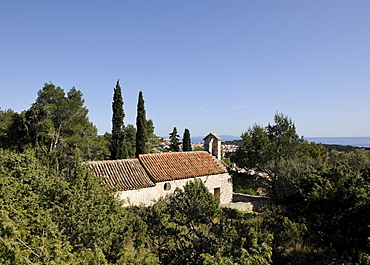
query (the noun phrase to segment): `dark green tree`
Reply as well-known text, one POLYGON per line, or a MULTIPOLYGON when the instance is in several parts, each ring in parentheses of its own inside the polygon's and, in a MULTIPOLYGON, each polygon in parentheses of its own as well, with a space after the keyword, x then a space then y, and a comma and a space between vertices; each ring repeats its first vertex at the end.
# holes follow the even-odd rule
POLYGON ((9 130, 10 125, 13 123, 14 117, 17 113, 14 111, 10 109, 6 110, 2 110, 0 107, 0 148, 7 148, 8 144, 8 140, 7 134, 9 130))
POLYGON ((271 166, 274 162, 287 157, 296 153, 300 142, 302 141, 296 132, 295 126, 292 120, 282 114, 276 114, 274 118, 276 124, 269 124, 265 127, 256 124, 241 135, 243 143, 234 157, 234 161, 241 167, 254 168, 259 167, 256 169, 272 174, 273 172, 271 166))
POLYGON ((147 149, 149 153, 153 152, 153 150, 157 145, 158 147, 158 137, 156 136, 154 131, 155 129, 153 121, 154 120, 148 119, 146 124, 147 132, 147 149))
POLYGON ((136 157, 138 157, 140 153, 141 154, 146 154, 147 152, 147 126, 146 113, 144 103, 143 94, 141 90, 139 93, 137 108, 136 129, 137 127, 136 138, 136 157))
POLYGON ((125 136, 125 145, 127 152, 129 158, 135 157, 136 153, 136 133, 137 131, 133 124, 129 124, 127 126, 126 125, 124 130, 125 136))
POLYGON ((63 237, 57 223, 53 221, 53 216, 50 210, 54 201, 59 197, 58 188, 65 187, 62 179, 49 175, 46 167, 37 161, 32 152, 26 152, 22 154, 18 154, 7 150, 0 150, 0 217, 1 221, 0 230, 0 264, 29 264, 33 263, 46 264, 53 262, 64 264, 73 263, 72 256, 68 254, 72 249, 67 239, 63 237))
POLYGON ((174 127, 172 132, 170 134, 169 132, 170 140, 170 151, 174 152, 178 152, 180 151, 179 144, 179 138, 178 140, 179 134, 178 136, 177 132, 178 134, 177 129, 178 128, 174 127))
POLYGON ((183 136, 183 146, 182 150, 185 151, 192 151, 191 142, 190 133, 188 129, 185 129, 183 136))
POLYGON ((43 162, 38 160, 33 151, 27 150, 21 154, 8 150, 0 150, 0 264, 158 264, 156 256, 147 248, 147 244, 150 240, 146 234, 146 226, 139 216, 133 215, 126 210, 107 187, 101 184, 102 180, 95 177, 80 160, 75 160, 70 171, 64 171, 58 176, 51 171, 43 162))
POLYGON ((309 144, 302 138, 298 136, 295 125, 291 119, 282 114, 276 114, 274 118, 275 124, 269 124, 265 127, 258 125, 251 127, 244 133, 241 136, 243 143, 231 158, 232 161, 237 163, 239 167, 252 168, 267 174, 270 178, 260 178, 261 183, 266 186, 271 196, 277 199, 279 198, 278 191, 281 181, 278 172, 279 166, 283 160, 297 158, 304 160, 310 158, 317 158, 322 159, 327 156, 325 149, 314 143, 309 144))
POLYGON ((171 195, 167 201, 161 201, 148 208, 145 218, 149 228, 148 232, 154 243, 161 264, 265 264, 269 264, 271 253, 271 235, 263 231, 257 226, 251 225, 250 216, 244 215, 234 210, 221 208, 218 200, 214 195, 210 193, 201 180, 196 179, 189 182, 185 185, 183 190, 178 189, 171 195))
POLYGON ((26 116, 28 131, 32 144, 45 155, 53 155, 62 150, 66 150, 68 147, 65 137, 71 134, 71 130, 67 126, 67 122, 71 117, 68 116, 71 112, 67 110, 68 105, 65 93, 63 89, 51 83, 45 83, 43 88, 38 91, 38 96, 36 100, 32 105, 30 109, 26 111, 26 116))
POLYGON ((114 87, 114 93, 112 107, 113 114, 112 117, 112 133, 110 149, 111 153, 111 159, 118 159, 127 158, 127 154, 126 149, 124 143, 124 118, 125 116, 123 106, 123 101, 121 89, 118 79, 115 89, 114 87))
POLYGON ((29 122, 27 121, 26 110, 18 114, 14 112, 11 117, 11 122, 5 131, 2 138, 2 147, 6 149, 16 150, 18 152, 22 153, 31 146, 31 139, 29 133, 29 122))
POLYGON ((368 264, 362 260, 368 248, 368 244, 370 209, 369 199, 370 195, 370 184, 364 169, 369 168, 369 155, 363 150, 345 154, 336 152, 329 160, 323 161, 319 159, 307 159, 291 158, 280 161, 276 171, 279 178, 277 190, 279 206, 273 206, 263 214, 265 218, 264 223, 274 235, 273 256, 274 264, 328 264, 332 263, 343 264, 368 264))
POLYGON ((155 130, 154 124, 152 119, 148 119, 146 124, 147 132, 147 140, 148 138, 151 142, 153 138, 156 138, 154 131, 154 128, 155 130))
POLYGON ((12 122, 8 128, 6 135, 7 148, 21 152, 30 148, 35 148, 39 158, 44 158, 44 163, 53 164, 55 169, 59 172, 68 166, 70 162, 74 157, 81 156, 85 159, 92 160, 106 158, 107 154, 104 145, 104 138, 97 136, 97 128, 88 120, 88 111, 84 104, 84 100, 81 92, 73 87, 70 91, 66 94, 62 88, 58 87, 51 83, 47 83, 42 89, 38 91, 38 97, 28 110, 18 114, 14 114, 12 118, 12 122))

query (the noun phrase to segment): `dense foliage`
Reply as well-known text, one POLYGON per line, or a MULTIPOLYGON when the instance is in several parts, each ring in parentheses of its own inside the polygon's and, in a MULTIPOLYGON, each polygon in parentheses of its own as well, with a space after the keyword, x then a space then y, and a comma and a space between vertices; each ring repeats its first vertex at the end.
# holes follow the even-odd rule
POLYGON ((243 214, 231 209, 221 208, 217 198, 211 194, 201 181, 195 180, 188 183, 183 190, 178 190, 167 200, 158 202, 147 208, 136 208, 138 215, 142 216, 148 226, 148 232, 154 246, 154 250, 158 257, 161 264, 270 264, 272 235, 265 230, 261 228, 261 218, 252 214, 243 214))
POLYGON ((52 165, 57 172, 63 171, 76 156, 81 156, 87 160, 92 160, 105 159, 109 157, 108 145, 105 141, 103 137, 97 135, 97 128, 88 120, 88 110, 84 105, 84 101, 81 91, 73 88, 66 94, 62 88, 58 87, 51 83, 47 83, 38 93, 38 97, 28 110, 18 113, 9 110, 5 111, 0 111, 0 147, 5 149, 14 150, 21 153, 27 150, 35 150, 38 157, 46 164, 52 165))
POLYGON ((124 129, 124 137, 125 141, 124 142, 127 153, 127 157, 130 158, 131 158, 135 157, 136 151, 136 129, 133 124, 128 124, 124 129))
POLYGON ((142 221, 129 215, 129 213, 99 181, 80 162, 74 163, 69 172, 58 176, 52 174, 48 168, 38 161, 33 152, 27 152, 23 154, 17 154, 11 151, 0 151, 0 212, 1 216, 0 233, 0 264, 107 264, 111 262, 122 264, 126 261, 132 261, 133 258, 127 255, 136 256, 143 255, 142 259, 147 258, 156 260, 156 256, 148 254, 146 258, 142 251, 145 246, 145 236, 140 233, 142 221), (126 241, 130 241, 137 245, 135 249, 128 247, 126 241))
POLYGON ((144 146, 140 153, 151 151, 157 144, 158 140, 154 132, 154 122, 150 119, 146 121, 146 117, 142 92, 139 96, 138 113, 138 119, 140 131, 137 139, 137 129, 131 124, 124 126, 123 120, 124 116, 121 88, 117 80, 112 103, 112 133, 106 133, 102 136, 97 135, 97 128, 89 121, 87 108, 85 107, 82 93, 73 87, 67 94, 61 87, 57 87, 51 83, 46 83, 38 93, 38 97, 28 110, 18 113, 11 110, 0 110, 0 148, 14 150, 21 153, 27 150, 35 150, 38 158, 44 158, 44 163, 53 165, 56 171, 62 171, 75 157, 82 156, 84 160, 98 160, 136 157, 136 145, 144 146))
POLYGON ((259 214, 243 213, 227 208, 221 208, 218 201, 199 180, 187 183, 183 190, 178 190, 166 200, 157 202, 149 207, 122 207, 112 194, 78 161, 60 176, 55 175, 37 159, 34 152, 16 153, 12 151, 0 151, 0 211, 1 215, 0 238, 0 263, 5 264, 204 264, 298 264, 368 264, 369 209, 370 185, 369 175, 370 155, 365 150, 349 154, 333 153, 330 160, 305 164, 293 160, 285 161, 280 173, 285 183, 284 198, 278 206, 271 206, 259 214))
POLYGON ((157 147, 159 142, 159 138, 155 135, 154 128, 155 130, 154 124, 152 119, 148 119, 146 122, 146 130, 147 138, 146 150, 150 153, 154 152, 155 148, 157 147))
POLYGON ((273 198, 277 201, 280 199, 279 194, 281 187, 283 184, 280 179, 279 172, 280 164, 287 159, 297 159, 303 162, 307 159, 326 159, 326 150, 320 145, 313 143, 309 143, 297 135, 295 126, 292 120, 282 114, 276 114, 274 120, 275 124, 269 124, 265 127, 258 125, 251 127, 241 136, 243 143, 230 159, 240 167, 251 168, 266 174, 268 178, 261 178, 260 180, 273 198))
MULTIPOLYGON (((370 151, 370 148, 368 147, 363 147, 347 145, 331 144, 322 144, 323 147, 329 152, 333 150, 342 152, 346 152, 346 153, 361 149, 364 149, 370 151)), ((232 141, 226 141, 221 143, 227 145, 231 145, 242 146, 243 144, 243 140, 234 140, 232 141)))
POLYGON ((10 151, 0 151, 0 211, 1 215, 0 238, 0 263, 5 264, 163 264, 232 264, 270 264, 272 235, 261 228, 261 220, 252 214, 242 214, 233 210, 220 208, 217 198, 213 196, 201 182, 196 180, 187 184, 183 190, 178 190, 166 201, 157 202, 149 208, 141 207, 123 208, 113 195, 79 162, 75 163, 68 173, 58 176, 51 174, 47 167, 41 164, 31 151, 20 155, 10 151))
MULTIPOLYGON (((98 136, 96 128, 88 119, 88 112, 80 91, 73 87, 68 93, 49 82, 38 93, 38 97, 28 110, 18 113, 11 110, 0 110, 0 264, 244 264, 370 264, 370 151, 359 149, 346 153, 333 150, 328 153, 322 145, 309 143, 297 135, 294 122, 282 114, 276 114, 274 123, 264 126, 255 125, 242 134, 242 145, 231 159, 240 167, 251 168, 262 174, 250 175, 239 173, 234 177, 234 188, 250 194, 258 187, 265 187, 274 203, 267 206, 258 213, 244 213, 228 208, 221 207, 218 201, 199 180, 195 179, 187 184, 183 190, 176 190, 171 196, 148 207, 122 207, 120 201, 88 170, 83 161, 110 158, 109 146, 112 140, 113 134, 98 136)), ((138 130, 131 124, 122 129, 129 158, 137 154, 137 138, 146 139, 143 143, 145 151, 155 138, 153 121, 146 120, 143 97, 140 92, 138 107, 138 130)), ((177 139, 177 130, 171 133, 177 139)))
POLYGON ((347 145, 329 144, 323 144, 323 145, 328 151, 329 152, 333 151, 333 150, 341 152, 346 152, 346 153, 358 150, 363 149, 370 151, 370 148, 368 147, 362 147, 347 145))
MULTIPOLYGON (((277 264, 369 264, 370 208, 370 153, 363 149, 348 153, 340 153, 333 150, 328 156, 320 145, 310 144, 297 136, 293 122, 283 115, 276 115, 274 124, 266 127, 254 126, 242 135, 243 145, 235 154, 233 159, 239 166, 253 168, 258 171, 266 173, 263 178, 256 174, 256 182, 265 187, 275 202, 262 212, 263 220, 263 227, 274 235, 272 261, 277 264)), ((238 183, 242 182, 239 174, 238 183)), ((246 179, 252 177, 245 174, 246 179)))

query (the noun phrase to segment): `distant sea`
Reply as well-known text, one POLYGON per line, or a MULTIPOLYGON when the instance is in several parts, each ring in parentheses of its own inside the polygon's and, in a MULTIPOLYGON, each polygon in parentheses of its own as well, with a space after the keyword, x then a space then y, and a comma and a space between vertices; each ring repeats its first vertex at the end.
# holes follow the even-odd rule
POLYGON ((334 144, 347 146, 346 145, 361 147, 370 147, 370 137, 308 137, 304 139, 310 142, 320 143, 325 144, 334 144))
MULTIPOLYGON (((312 142, 326 144, 334 144, 347 146, 346 145, 361 147, 370 147, 370 137, 305 137, 304 139, 308 141, 308 142, 312 142)), ((222 141, 226 141, 239 140, 241 139, 240 136, 224 135, 219 135, 222 139, 222 141)), ((193 143, 194 142, 195 143, 199 142, 203 142, 203 140, 204 136, 200 136, 198 137, 191 137, 193 143)))

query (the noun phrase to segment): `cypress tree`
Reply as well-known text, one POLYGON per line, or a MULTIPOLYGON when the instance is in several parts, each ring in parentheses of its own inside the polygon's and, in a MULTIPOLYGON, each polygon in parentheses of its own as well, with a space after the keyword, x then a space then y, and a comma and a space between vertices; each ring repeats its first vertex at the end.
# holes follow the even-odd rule
POLYGON ((170 151, 175 152, 176 152, 180 151, 179 146, 179 140, 180 139, 176 138, 180 136, 177 134, 177 129, 175 126, 173 130, 171 133, 169 133, 171 145, 170 143, 170 151))
POLYGON ((140 91, 139 94, 138 102, 137 107, 137 112, 136 125, 137 129, 136 134, 136 157, 140 156, 138 155, 147 153, 146 148, 147 137, 147 133, 146 124, 147 124, 146 117, 146 111, 145 111, 143 95, 142 91, 140 91))
POLYGON ((183 149, 181 150, 186 151, 192 151, 191 142, 190 133, 188 129, 185 129, 183 136, 183 149))
POLYGON ((114 89, 114 93, 112 107, 113 112, 112 119, 112 135, 110 148, 111 154, 111 159, 115 160, 116 159, 126 158, 127 156, 124 146, 124 118, 125 116, 123 108, 123 102, 121 88, 118 80, 115 88, 114 89))

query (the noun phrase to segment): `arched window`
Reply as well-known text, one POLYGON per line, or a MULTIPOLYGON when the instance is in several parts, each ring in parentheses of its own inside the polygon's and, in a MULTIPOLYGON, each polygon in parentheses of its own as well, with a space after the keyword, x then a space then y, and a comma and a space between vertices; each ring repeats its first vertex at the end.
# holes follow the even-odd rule
POLYGON ((171 189, 171 184, 168 182, 167 181, 164 185, 164 187, 163 187, 165 191, 170 191, 171 189))

